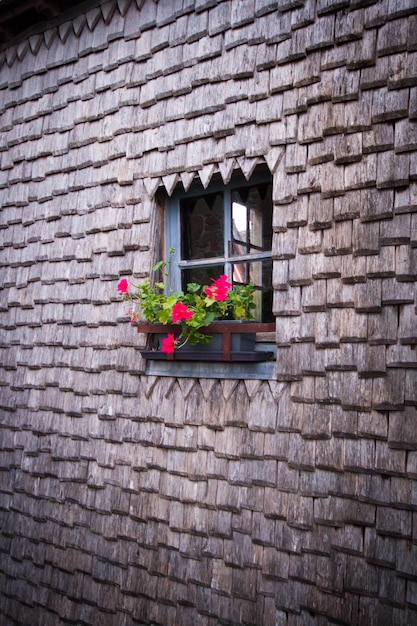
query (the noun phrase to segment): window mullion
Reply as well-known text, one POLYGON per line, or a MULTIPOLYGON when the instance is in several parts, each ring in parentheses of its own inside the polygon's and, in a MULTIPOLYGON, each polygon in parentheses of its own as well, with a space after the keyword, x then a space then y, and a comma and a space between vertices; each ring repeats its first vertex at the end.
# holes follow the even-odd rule
POLYGON ((164 257, 166 263, 170 262, 169 270, 170 274, 170 286, 173 291, 177 291, 181 289, 181 273, 180 269, 181 251, 180 238, 179 234, 181 229, 180 216, 180 202, 178 198, 174 199, 172 197, 169 201, 170 205, 170 209, 166 214, 166 231, 164 257), (173 249, 174 253, 170 253, 171 249, 173 249))
POLYGON ((225 273, 229 278, 229 280, 232 280, 232 265, 229 259, 230 255, 230 251, 232 227, 231 195, 231 190, 229 186, 224 189, 223 201, 224 213, 224 241, 225 273))
POLYGON ((230 266, 232 263, 247 262, 252 262, 271 259, 271 252, 267 251, 261 251, 263 252, 248 254, 236 255, 225 257, 213 257, 209 259, 205 259, 189 261, 179 261, 178 263, 180 267, 185 268, 187 267, 192 268, 223 264, 227 262, 230 266))

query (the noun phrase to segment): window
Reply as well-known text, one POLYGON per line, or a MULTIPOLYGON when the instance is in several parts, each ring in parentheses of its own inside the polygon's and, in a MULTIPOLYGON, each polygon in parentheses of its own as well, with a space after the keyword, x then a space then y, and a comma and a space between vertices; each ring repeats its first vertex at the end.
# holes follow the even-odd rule
POLYGON ((271 176, 257 175, 247 181, 241 176, 235 176, 227 186, 215 181, 206 190, 199 184, 187 191, 176 192, 169 201, 166 213, 166 227, 165 258, 169 257, 169 249, 176 249, 171 258, 170 273, 174 290, 184 288, 188 282, 207 284, 222 274, 227 274, 232 284, 246 284, 251 283, 255 284, 256 319, 262 322, 273 322, 272 309, 272 183, 271 176))
POLYGON ((251 283, 255 284, 256 320, 265 324, 258 336, 255 351, 267 353, 264 358, 254 358, 252 362, 237 359, 233 361, 166 360, 147 356, 146 372, 151 375, 202 378, 262 379, 267 380, 275 378, 275 360, 276 350, 274 318, 272 314, 272 216, 273 212, 272 195, 272 177, 267 169, 257 171, 248 182, 242 175, 234 175, 226 186, 221 179, 213 180, 206 189, 199 183, 192 186, 188 191, 178 190, 165 203, 164 258, 171 261, 169 270, 171 287, 174 291, 186 288, 187 283, 210 284, 211 280, 225 273, 233 284, 246 284, 251 283))

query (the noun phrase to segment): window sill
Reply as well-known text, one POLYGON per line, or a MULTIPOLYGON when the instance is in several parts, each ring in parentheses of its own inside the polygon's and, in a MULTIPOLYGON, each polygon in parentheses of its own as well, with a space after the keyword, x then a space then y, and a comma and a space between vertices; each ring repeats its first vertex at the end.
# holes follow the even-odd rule
MULTIPOLYGON (((225 322, 219 322, 204 329, 210 334, 221 334, 221 340, 220 350, 211 351, 207 350, 208 346, 196 346, 187 352, 179 350, 172 355, 167 355, 158 350, 141 350, 141 354, 146 360, 146 373, 151 375, 201 378, 216 378, 261 379, 267 380, 275 378, 276 347, 275 342, 270 341, 271 335, 275 333, 275 323, 243 322, 236 324, 225 322), (249 333, 262 341, 255 341, 253 349, 249 350, 233 350, 232 335, 237 334, 244 334, 249 333)), ((178 332, 178 325, 169 325, 137 324, 138 333, 163 334, 170 332, 178 332)))
POLYGON ((173 355, 167 355, 158 350, 141 350, 142 355, 146 360, 179 361, 199 361, 222 362, 257 362, 270 360, 273 356, 273 352, 260 350, 256 351, 241 351, 231 352, 228 359, 224 359, 221 352, 206 352, 196 349, 190 352, 185 353, 180 351, 173 355))
POLYGON ((275 360, 254 363, 220 362, 184 361, 150 360, 146 362, 145 375, 162 376, 181 378, 198 378, 246 380, 276 380, 276 364, 275 360))

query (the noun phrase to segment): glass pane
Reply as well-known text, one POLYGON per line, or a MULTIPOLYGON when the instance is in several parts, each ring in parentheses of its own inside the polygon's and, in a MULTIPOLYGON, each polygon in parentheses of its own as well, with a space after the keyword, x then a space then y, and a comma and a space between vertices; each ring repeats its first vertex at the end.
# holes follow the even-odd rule
POLYGON ((197 283, 201 285, 210 285, 212 281, 211 279, 217 279, 220 275, 224 274, 224 265, 217 266, 209 266, 198 268, 193 268, 182 270, 181 274, 182 284, 182 289, 185 290, 187 284, 192 282, 197 283))
POLYGON ((203 259, 207 258, 224 256, 224 218, 223 193, 213 193, 181 200, 180 206, 182 245, 182 259, 187 260, 203 259))
POLYGON ((271 250, 272 240, 272 186, 268 184, 249 186, 239 188, 232 190, 232 212, 231 255, 241 255, 252 254, 260 251, 271 250))
POLYGON ((255 286, 254 300, 256 304, 256 308, 254 312, 255 319, 264 322, 268 322, 273 321, 272 310, 272 259, 262 261, 233 263, 233 284, 244 284, 253 283, 255 286))

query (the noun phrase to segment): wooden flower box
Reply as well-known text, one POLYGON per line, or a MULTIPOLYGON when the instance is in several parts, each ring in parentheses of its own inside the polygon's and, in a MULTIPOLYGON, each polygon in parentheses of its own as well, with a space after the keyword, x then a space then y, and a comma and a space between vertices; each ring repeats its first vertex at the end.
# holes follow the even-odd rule
MULTIPOLYGON (((251 361, 256 362, 269 360, 273 355, 271 351, 255 350, 257 333, 275 332, 275 323, 263 323, 255 321, 217 321, 212 324, 199 330, 213 336, 212 341, 207 344, 187 345, 177 350, 172 354, 164 354, 158 346, 153 349, 140 350, 142 355, 145 359, 155 360, 192 361, 211 361, 236 362, 251 361)), ((176 324, 167 325, 159 324, 139 323, 136 330, 140 333, 145 333, 158 336, 169 333, 180 334, 180 325, 176 324)))

